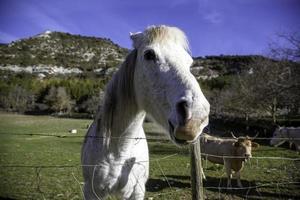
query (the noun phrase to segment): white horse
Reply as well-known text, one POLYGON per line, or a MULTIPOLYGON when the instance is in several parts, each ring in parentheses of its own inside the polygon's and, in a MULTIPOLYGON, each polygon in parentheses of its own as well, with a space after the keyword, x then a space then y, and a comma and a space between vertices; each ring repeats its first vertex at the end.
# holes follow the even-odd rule
POLYGON ((179 28, 163 26, 150 26, 143 32, 131 34, 134 48, 123 63, 106 88, 106 93, 102 111, 98 111, 97 115, 88 132, 82 148, 82 159, 84 182, 84 193, 85 199, 104 199, 108 196, 115 195, 122 199, 143 199, 145 194, 145 184, 148 178, 149 162, 147 140, 137 138, 146 138, 142 125, 146 113, 165 129, 171 140, 178 145, 194 143, 208 122, 208 118, 210 106, 203 94, 196 80, 189 70, 193 60, 189 54, 188 43, 185 35, 179 28))

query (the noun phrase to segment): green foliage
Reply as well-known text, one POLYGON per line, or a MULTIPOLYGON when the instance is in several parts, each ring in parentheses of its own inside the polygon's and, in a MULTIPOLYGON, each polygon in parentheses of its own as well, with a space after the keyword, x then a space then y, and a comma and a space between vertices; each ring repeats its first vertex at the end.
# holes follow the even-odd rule
POLYGON ((7 94, 3 95, 1 93, 0 100, 0 105, 4 108, 9 111, 18 112, 22 113, 26 111, 27 110, 32 109, 32 108, 34 104, 34 95, 31 94, 31 92, 18 85, 15 85, 7 91, 4 92, 7 94))
POLYGON ((208 90, 212 90, 216 89, 220 90, 224 89, 234 82, 235 79, 234 76, 230 75, 225 75, 227 76, 220 76, 216 78, 208 79, 210 80, 200 81, 201 86, 205 86, 203 87, 210 89, 208 90))
POLYGON ((81 104, 79 108, 78 109, 79 112, 86 112, 92 115, 95 115, 98 110, 98 106, 100 106, 104 97, 103 96, 103 92, 101 96, 98 94, 99 95, 95 95, 89 98, 81 104))
POLYGON ((72 103, 71 100, 64 87, 59 87, 57 88, 52 86, 49 91, 47 95, 45 97, 45 103, 49 105, 51 109, 55 112, 62 113, 69 113, 71 110, 72 103))
MULTIPOLYGON (((51 77, 40 80, 29 74, 9 74, 1 72, 2 79, 0 79, 0 107, 5 110, 18 111, 16 112, 33 111, 36 109, 34 106, 35 103, 44 103, 50 107, 53 112, 68 112, 76 107, 80 107, 81 104, 89 99, 99 95, 99 92, 103 90, 108 79, 102 79, 98 77, 92 78, 82 77, 51 77), (17 95, 20 104, 18 108, 14 104, 18 102, 10 99, 17 95), (64 106, 61 108, 53 102, 58 102, 64 106)), ((87 111, 88 107, 85 106, 86 109, 81 109, 81 111, 91 113, 91 110, 87 111)))

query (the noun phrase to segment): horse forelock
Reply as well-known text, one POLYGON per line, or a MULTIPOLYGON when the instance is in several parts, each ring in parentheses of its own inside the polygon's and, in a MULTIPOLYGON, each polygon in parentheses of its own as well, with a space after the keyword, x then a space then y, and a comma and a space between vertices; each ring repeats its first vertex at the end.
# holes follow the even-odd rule
POLYGON ((118 104, 122 104, 125 107, 132 105, 135 105, 134 80, 134 74, 137 54, 137 50, 135 49, 130 52, 130 53, 126 58, 117 72, 113 76, 111 81, 107 84, 106 90, 103 107, 100 115, 98 119, 98 132, 100 132, 100 128, 105 128, 101 132, 106 132, 106 136, 110 136, 110 132, 113 125, 113 119, 114 113, 118 104))
POLYGON ((171 27, 163 25, 159 25, 161 26, 149 26, 144 32, 145 39, 148 44, 155 43, 155 42, 159 43, 170 42, 178 44, 183 47, 186 51, 190 53, 189 44, 186 36, 184 32, 178 28, 176 27, 171 27))

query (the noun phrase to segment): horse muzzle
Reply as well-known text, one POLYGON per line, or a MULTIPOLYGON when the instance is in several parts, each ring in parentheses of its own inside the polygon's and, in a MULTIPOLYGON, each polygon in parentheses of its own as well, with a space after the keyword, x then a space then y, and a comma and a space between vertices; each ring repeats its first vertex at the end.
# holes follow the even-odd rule
POLYGON ((195 142, 196 142, 197 138, 200 136, 203 129, 206 125, 204 125, 202 124, 206 121, 205 120, 195 119, 191 119, 188 121, 183 125, 174 126, 169 120, 170 133, 171 137, 177 144, 182 145, 191 144, 195 142))

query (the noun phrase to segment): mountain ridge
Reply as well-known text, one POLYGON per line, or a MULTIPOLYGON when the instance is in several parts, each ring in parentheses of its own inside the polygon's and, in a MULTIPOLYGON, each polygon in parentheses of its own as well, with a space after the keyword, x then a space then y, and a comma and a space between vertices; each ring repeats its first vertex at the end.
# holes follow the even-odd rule
POLYGON ((95 69, 114 67, 120 63, 128 52, 128 49, 121 47, 107 38, 99 38, 87 36, 75 35, 60 32, 46 31, 46 32, 27 38, 15 41, 5 45, 0 46, 0 65, 3 67, 11 65, 12 66, 24 67, 45 66, 53 66, 67 68, 77 68, 82 71, 92 71, 95 69))
MULTIPOLYGON (((87 72, 93 72, 102 75, 110 75, 116 70, 118 65, 123 61, 129 50, 118 45, 108 38, 104 38, 67 33, 48 30, 44 32, 30 37, 17 40, 7 44, 0 45, 0 69, 15 72, 20 72, 40 74, 41 73, 45 75, 52 74, 79 74, 87 72)), ((262 56, 256 55, 221 55, 217 56, 194 57, 194 62, 191 68, 192 73, 199 79, 212 79, 223 75, 240 73, 243 70, 249 70, 246 66, 255 59, 260 58, 269 59, 262 56)))

